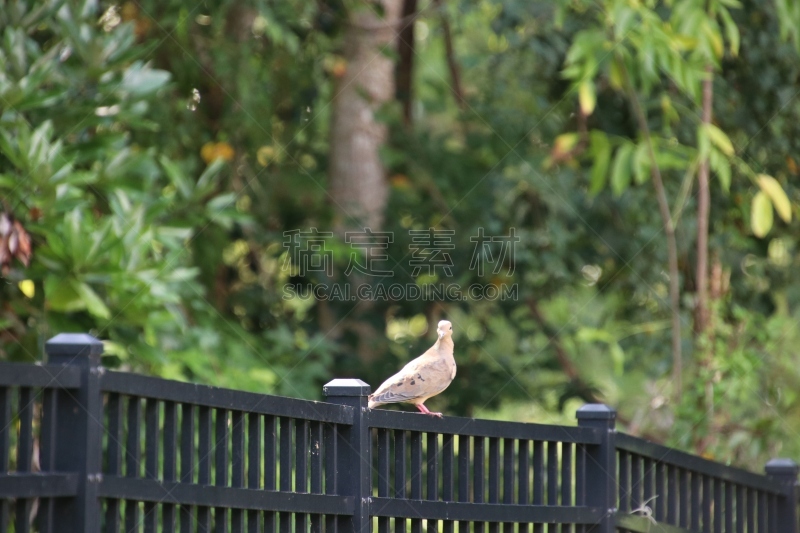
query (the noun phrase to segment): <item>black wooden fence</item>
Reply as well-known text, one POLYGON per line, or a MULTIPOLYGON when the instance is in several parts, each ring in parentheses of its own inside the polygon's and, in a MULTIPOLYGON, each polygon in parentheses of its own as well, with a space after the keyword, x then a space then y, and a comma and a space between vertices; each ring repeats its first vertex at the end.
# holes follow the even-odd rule
POLYGON ((414 413, 366 409, 369 386, 357 379, 335 380, 325 386, 326 403, 248 393, 108 371, 99 365, 103 344, 88 335, 59 335, 47 343, 48 365, 0 363, 0 532, 219 532, 448 532, 603 533, 621 532, 798 533, 797 464, 787 459, 768 462, 765 476, 726 466, 615 431, 615 411, 603 405, 591 404, 579 410, 577 428, 447 417, 438 419, 414 413))

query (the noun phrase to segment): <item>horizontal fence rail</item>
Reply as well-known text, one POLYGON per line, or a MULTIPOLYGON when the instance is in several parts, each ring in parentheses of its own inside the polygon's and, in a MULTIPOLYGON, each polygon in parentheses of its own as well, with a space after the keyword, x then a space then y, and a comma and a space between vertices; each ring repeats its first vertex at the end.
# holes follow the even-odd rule
POLYGON ((37 531, 63 533, 332 532, 531 533, 798 533, 797 464, 783 458, 768 462, 765 476, 727 466, 615 431, 615 410, 597 403, 579 409, 577 428, 452 417, 437 418, 415 413, 367 409, 368 385, 357 379, 334 380, 323 388, 328 401, 318 402, 258 394, 109 371, 100 366, 102 343, 88 335, 57 335, 46 344, 48 365, 0 363, 0 533, 37 531))

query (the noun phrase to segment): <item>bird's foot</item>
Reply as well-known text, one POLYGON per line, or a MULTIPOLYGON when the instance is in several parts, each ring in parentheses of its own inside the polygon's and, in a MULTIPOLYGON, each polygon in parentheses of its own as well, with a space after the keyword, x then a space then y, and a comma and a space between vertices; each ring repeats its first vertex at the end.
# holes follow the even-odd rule
POLYGON ((442 418, 442 413, 438 412, 433 412, 429 411, 427 407, 424 406, 424 404, 417 404, 416 407, 417 405, 418 410, 424 414, 430 415, 435 417, 442 418))

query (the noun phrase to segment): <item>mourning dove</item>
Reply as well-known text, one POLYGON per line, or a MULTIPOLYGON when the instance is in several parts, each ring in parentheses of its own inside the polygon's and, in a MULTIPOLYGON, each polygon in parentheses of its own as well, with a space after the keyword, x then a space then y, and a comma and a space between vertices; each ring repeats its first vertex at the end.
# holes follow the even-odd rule
POLYGON ((368 408, 373 408, 383 404, 392 403, 413 403, 421 413, 442 417, 441 413, 430 412, 424 404, 426 400, 444 391, 456 376, 456 365, 453 355, 452 325, 448 320, 441 320, 437 327, 438 339, 434 345, 423 354, 405 365, 402 370, 385 381, 369 398, 368 408))

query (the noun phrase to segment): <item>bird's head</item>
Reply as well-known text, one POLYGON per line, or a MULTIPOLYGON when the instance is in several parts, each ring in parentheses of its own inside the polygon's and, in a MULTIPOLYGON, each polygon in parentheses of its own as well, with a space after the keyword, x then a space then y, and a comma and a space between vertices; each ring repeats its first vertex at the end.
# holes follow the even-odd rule
POLYGON ((445 320, 441 320, 437 326, 437 332, 439 340, 445 337, 450 337, 452 334, 452 330, 453 330, 451 322, 445 320))

